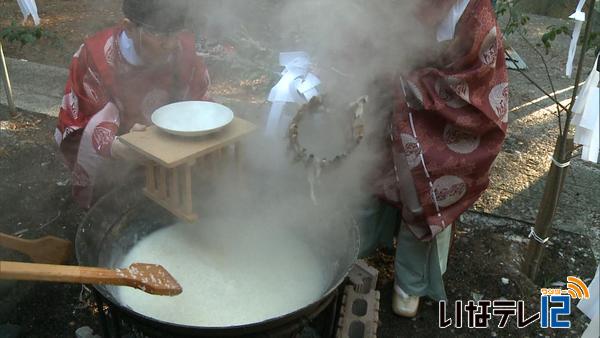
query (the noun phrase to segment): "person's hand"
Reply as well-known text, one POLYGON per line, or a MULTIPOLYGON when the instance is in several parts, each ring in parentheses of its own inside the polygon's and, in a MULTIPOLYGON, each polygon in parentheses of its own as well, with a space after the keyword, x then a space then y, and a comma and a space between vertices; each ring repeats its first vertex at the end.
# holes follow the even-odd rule
MULTIPOLYGON (((151 161, 122 142, 119 137, 116 137, 112 144, 111 153, 114 158, 131 162, 137 162, 135 163, 145 164, 151 161)), ((130 133, 137 132, 141 132, 145 131, 147 127, 144 125, 136 123, 130 130, 130 133)))
POLYGON ((130 130, 130 132, 141 132, 146 131, 147 127, 146 125, 136 123, 130 130))

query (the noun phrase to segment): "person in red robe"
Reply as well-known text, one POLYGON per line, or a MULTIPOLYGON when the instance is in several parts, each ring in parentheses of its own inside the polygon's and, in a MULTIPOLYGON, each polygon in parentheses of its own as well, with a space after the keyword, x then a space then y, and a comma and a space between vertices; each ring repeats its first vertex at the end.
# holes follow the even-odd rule
POLYGON ((185 29, 185 19, 188 13, 187 0, 123 0, 124 19, 119 25, 102 31, 87 39, 73 57, 62 103, 55 138, 66 163, 72 174, 72 184, 74 199, 83 207, 87 209, 103 190, 101 186, 125 167, 116 163, 115 159, 135 159, 136 155, 119 141, 119 135, 142 129, 151 124, 150 115, 159 107, 174 102, 192 100, 205 100, 210 81, 207 69, 202 59, 196 52, 194 35, 185 29))
POLYGON ((507 132, 508 112, 508 79, 501 33, 490 0, 426 0, 421 3, 419 16, 432 39, 431 47, 422 58, 423 62, 411 70, 397 77, 393 89, 395 97, 391 125, 392 142, 387 165, 378 181, 379 196, 389 204, 402 211, 402 225, 399 233, 395 267, 396 275, 393 309, 398 315, 411 317, 416 315, 421 295, 437 299, 446 298, 442 278, 446 266, 452 225, 462 213, 472 206, 488 186, 490 169, 501 148, 507 132), (408 173, 408 180, 402 178, 401 167, 408 173), (418 208, 407 207, 416 203, 418 208), (405 187, 415 187, 412 192, 405 187))

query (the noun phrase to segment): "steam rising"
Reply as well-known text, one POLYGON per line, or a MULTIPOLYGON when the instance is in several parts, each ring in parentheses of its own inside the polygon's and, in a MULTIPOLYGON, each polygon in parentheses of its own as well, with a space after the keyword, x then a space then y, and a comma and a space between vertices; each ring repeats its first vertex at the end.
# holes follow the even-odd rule
MULTIPOLYGON (((265 137, 261 131, 243 141, 242 171, 238 171, 233 155, 229 153, 202 166, 195 174, 196 210, 200 217, 198 226, 203 232, 193 244, 204 249, 227 253, 231 257, 264 257, 289 254, 285 244, 292 238, 305 242, 318 257, 327 281, 322 289, 327 290, 347 269, 358 249, 355 235, 359 212, 369 207, 374 193, 374 181, 383 162, 388 161, 387 146, 391 87, 377 85, 379 78, 389 79, 397 72, 405 71, 423 60, 414 57, 430 45, 435 35, 421 27, 414 13, 419 1, 369 0, 285 0, 212 1, 200 0, 195 2, 194 17, 199 32, 210 39, 225 40, 243 30, 275 52, 301 50, 308 52, 315 62, 315 72, 323 80, 322 90, 326 95, 331 114, 325 118, 309 115, 300 127, 299 141, 317 156, 329 158, 346 150, 341 134, 344 127, 353 121, 346 107, 361 96, 368 95, 370 100, 365 113, 366 136, 362 142, 342 164, 322 171, 315 188, 317 204, 311 198, 307 169, 304 163, 295 161, 287 146, 284 129, 277 137, 265 137)), ((169 243, 169 250, 178 250, 177 243, 169 243)), ((294 113, 298 107, 288 106, 288 113, 294 113)), ((269 271, 268 267, 257 267, 257 271, 269 271)), ((249 260, 254 264, 261 264, 261 260, 249 260)), ((294 264, 294 257, 289 257, 289 264, 294 264)), ((272 67, 274 72, 279 70, 275 63, 272 67)))
MULTIPOLYGON (((232 207, 227 210, 249 215, 259 212, 277 224, 297 219, 299 224, 310 226, 303 218, 317 214, 325 219, 318 227, 335 223, 350 224, 349 220, 354 213, 367 205, 373 194, 373 175, 379 167, 386 150, 385 143, 389 118, 389 102, 384 102, 389 96, 383 94, 393 89, 374 86, 376 79, 391 77, 394 73, 409 69, 416 61, 415 55, 428 46, 435 35, 423 28, 415 14, 419 1, 369 0, 239 1, 198 1, 196 5, 205 33, 220 38, 235 34, 238 29, 262 35, 255 37, 277 53, 281 51, 300 50, 308 52, 315 61, 315 71, 323 81, 322 90, 333 108, 332 119, 339 123, 326 123, 310 116, 300 129, 300 141, 310 146, 314 153, 323 157, 344 151, 339 135, 342 125, 350 123, 352 117, 341 108, 365 94, 370 94, 370 101, 365 117, 368 137, 341 166, 323 174, 317 192, 318 206, 310 200, 306 169, 302 163, 293 163, 284 137, 274 138, 254 137, 251 143, 245 145, 245 189, 229 184, 235 180, 228 178, 215 184, 216 189, 210 194, 203 194, 232 207)), ((288 107, 292 114, 297 107, 288 107)))
POLYGON ((324 84, 330 95, 345 92, 350 99, 345 98, 347 102, 365 93, 375 78, 392 73, 409 69, 417 62, 423 62, 423 50, 433 45, 434 33, 424 27, 415 14, 418 6, 422 6, 422 1, 414 0, 307 0, 300 1, 286 0, 257 0, 239 1, 235 0, 213 1, 200 0, 196 4, 203 30, 199 34, 221 38, 234 35, 241 28, 255 34, 255 38, 276 51, 304 50, 314 58, 319 76, 325 80, 324 84))

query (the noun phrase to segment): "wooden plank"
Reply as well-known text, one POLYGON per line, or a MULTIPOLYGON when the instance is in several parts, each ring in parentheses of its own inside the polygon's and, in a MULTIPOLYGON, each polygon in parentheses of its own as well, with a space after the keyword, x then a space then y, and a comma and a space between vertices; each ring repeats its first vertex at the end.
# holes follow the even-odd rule
POLYGON ((231 124, 221 131, 215 134, 198 137, 184 137, 167 134, 154 126, 150 127, 144 132, 135 132, 119 137, 122 141, 136 151, 163 166, 169 168, 173 168, 227 146, 235 143, 245 136, 255 131, 257 127, 253 124, 237 117, 231 124))
POLYGON ((9 249, 22 253, 30 257, 32 261, 36 263, 53 264, 63 264, 71 258, 73 250, 73 244, 69 241, 55 237, 49 236, 34 240, 27 240, 1 233, 0 234, 0 246, 9 249))

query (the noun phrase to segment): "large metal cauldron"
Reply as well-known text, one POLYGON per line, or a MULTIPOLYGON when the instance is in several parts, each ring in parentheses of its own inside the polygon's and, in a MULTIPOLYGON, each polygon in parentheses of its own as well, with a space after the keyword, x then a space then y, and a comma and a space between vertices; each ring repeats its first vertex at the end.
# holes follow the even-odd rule
MULTIPOLYGON (((113 335, 120 335, 119 328, 125 326, 142 336, 171 337, 268 337, 293 336, 326 309, 336 309, 332 304, 337 297, 337 292, 358 255, 359 241, 357 228, 351 225, 344 234, 329 227, 323 227, 323 232, 298 234, 305 241, 312 244, 325 269, 330 272, 327 291, 321 295, 315 295, 317 301, 292 313, 282 313, 280 317, 254 324, 241 326, 213 328, 186 326, 163 322, 137 313, 118 301, 114 287, 94 286, 94 290, 101 303, 107 305, 109 310, 109 319, 112 319, 113 335), (341 243, 345 245, 331 245, 331 243, 341 243)), ((122 187, 113 191, 101 199, 89 212, 78 229, 76 240, 76 252, 79 263, 84 266, 95 266, 115 268, 121 257, 125 255, 138 240, 157 230, 178 222, 174 217, 147 199, 136 189, 129 187, 122 187)), ((104 312, 101 310, 101 317, 104 321, 104 312)), ((334 319, 332 314, 330 321, 334 319)))

